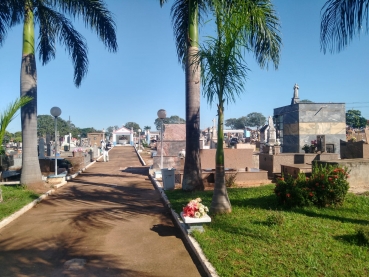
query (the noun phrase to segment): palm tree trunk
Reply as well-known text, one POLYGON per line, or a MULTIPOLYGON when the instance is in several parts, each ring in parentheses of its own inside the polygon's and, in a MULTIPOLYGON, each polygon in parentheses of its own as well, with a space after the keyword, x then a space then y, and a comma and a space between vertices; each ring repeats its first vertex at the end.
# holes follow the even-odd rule
POLYGON ((21 70, 21 87, 20 96, 30 96, 34 99, 29 103, 21 108, 22 141, 22 164, 21 183, 31 189, 38 190, 44 186, 41 173, 37 150, 37 77, 35 55, 35 46, 33 14, 31 2, 27 1, 25 5, 25 15, 23 33, 23 44, 21 70))
POLYGON ((225 101, 220 100, 220 104, 218 106, 218 129, 217 140, 216 161, 215 180, 214 191, 211 204, 210 211, 215 214, 220 213, 231 213, 231 206, 227 192, 227 189, 225 183, 224 157, 223 141, 224 141, 223 123, 224 119, 224 111, 223 102, 225 101))
POLYGON ((188 36, 189 38, 187 50, 186 69, 186 153, 184 169, 184 175, 182 185, 182 189, 186 191, 200 190, 204 190, 204 187, 201 174, 200 147, 200 70, 199 65, 195 66, 193 60, 194 54, 198 53, 198 8, 196 0, 189 0, 189 25, 188 36))

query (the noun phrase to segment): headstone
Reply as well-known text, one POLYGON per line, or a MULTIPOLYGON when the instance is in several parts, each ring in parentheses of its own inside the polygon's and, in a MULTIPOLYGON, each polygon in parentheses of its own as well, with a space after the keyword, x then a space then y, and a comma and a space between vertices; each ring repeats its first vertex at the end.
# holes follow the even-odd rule
POLYGON ((51 147, 50 138, 50 134, 47 134, 46 137, 47 154, 47 156, 51 156, 51 147))
POLYGON ((38 152, 39 159, 40 158, 45 158, 44 152, 45 150, 45 143, 43 138, 39 138, 38 147, 39 154, 38 152))
POLYGON ((269 126, 268 131, 268 140, 267 140, 270 146, 274 146, 274 145, 276 142, 276 130, 274 126, 273 120, 271 116, 269 116, 268 123, 269 126))

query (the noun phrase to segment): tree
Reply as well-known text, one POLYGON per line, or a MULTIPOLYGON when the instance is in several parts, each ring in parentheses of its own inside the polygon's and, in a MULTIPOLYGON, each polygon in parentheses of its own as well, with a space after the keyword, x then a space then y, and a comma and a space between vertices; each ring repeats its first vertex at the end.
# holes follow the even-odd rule
POLYGON ((139 125, 137 123, 133 122, 128 122, 123 126, 130 130, 132 126, 134 132, 138 132, 138 129, 141 129, 139 125))
POLYGON ((358 110, 348 110, 346 114, 346 124, 349 126, 353 128, 365 128, 367 124, 367 119, 361 116, 361 112, 358 110))
MULTIPOLYGON (((55 140, 55 124, 53 116, 49 115, 38 115, 37 118, 37 136, 42 137, 47 136, 45 135, 50 134, 51 138, 51 140, 55 140)), ((64 136, 69 134, 70 130, 70 126, 71 124, 67 121, 63 120, 60 116, 57 121, 57 128, 60 137, 64 137, 64 136)), ((73 137, 77 137, 80 133, 77 128, 75 128, 73 124, 73 129, 72 135, 73 137)))
POLYGON ((74 29, 71 21, 67 16, 73 19, 82 19, 91 29, 96 31, 98 36, 109 50, 116 51, 117 45, 115 31, 115 26, 110 13, 106 8, 103 0, 76 0, 72 1, 58 0, 51 1, 45 0, 2 0, 0 4, 0 46, 4 42, 7 31, 17 24, 23 23, 23 42, 21 68, 21 96, 30 96, 34 99, 21 109, 21 117, 23 148, 21 183, 35 189, 40 186, 43 190, 43 183, 40 170, 37 151, 37 72, 36 68, 35 49, 38 49, 40 59, 44 65, 54 58, 56 53, 56 41, 60 42, 71 56, 74 67, 74 82, 77 87, 81 84, 82 79, 87 73, 88 64, 87 51, 87 45, 82 35, 74 29), (34 28, 35 24, 39 24, 39 43, 36 48, 34 28))
POLYGON ((251 127, 256 127, 258 130, 261 126, 265 125, 266 121, 266 117, 264 116, 260 113, 256 112, 251 112, 253 113, 249 113, 246 117, 247 118, 246 125, 246 126, 251 127))
POLYGON ((144 126, 144 130, 147 130, 145 131, 150 130, 151 130, 151 126, 144 126))
POLYGON ((230 129, 244 129, 247 125, 247 119, 244 115, 243 117, 237 118, 233 118, 225 120, 225 126, 230 127, 232 128, 230 129))
MULTIPOLYGON (((175 115, 168 118, 164 118, 163 120, 163 124, 185 124, 186 121, 178 116, 175 115)), ((157 130, 161 129, 161 120, 160 118, 156 118, 154 123, 156 127, 157 130)))
MULTIPOLYGON (((193 59, 198 50, 199 37, 198 34, 198 25, 201 20, 202 14, 206 13, 206 6, 212 1, 202 0, 176 0, 171 10, 173 28, 176 44, 178 59, 185 71, 186 97, 186 154, 184 168, 184 174, 182 184, 182 189, 186 191, 204 190, 204 187, 201 174, 200 147, 200 76, 199 65, 193 59)), ((167 0, 160 0, 162 6, 167 0)))
POLYGON ((347 47, 355 35, 360 35, 363 31, 364 27, 367 34, 369 30, 368 14, 369 10, 368 11, 369 0, 328 0, 324 5, 322 9, 324 12, 322 16, 321 23, 320 33, 321 49, 325 54, 328 47, 331 53, 335 52, 339 52, 347 47))
POLYGON ((1 113, 0 114, 0 142, 1 144, 3 140, 6 132, 6 128, 15 117, 16 116, 16 112, 22 107, 26 105, 33 100, 32 99, 32 98, 28 96, 24 96, 24 97, 17 98, 14 102, 10 103, 5 110, 1 113))
POLYGON ((313 103, 313 101, 306 99, 304 99, 299 102, 301 103, 313 103))
POLYGON ((232 128, 230 129, 235 129, 235 125, 237 125, 237 123, 238 119, 234 118, 229 118, 231 119, 226 119, 225 122, 225 126, 232 128))
POLYGON ((201 65, 203 92, 210 104, 214 102, 217 104, 218 118, 218 127, 216 157, 216 166, 214 192, 210 209, 212 213, 226 213, 231 212, 231 205, 229 200, 225 183, 224 156, 223 144, 224 140, 223 126, 224 114, 224 103, 235 102, 235 96, 238 96, 243 90, 243 83, 246 78, 247 67, 243 55, 245 49, 253 52, 259 65, 264 68, 271 59, 276 69, 278 64, 281 40, 278 34, 279 22, 270 0, 258 1, 260 0, 236 0, 232 1, 224 0, 214 0, 213 3, 217 36, 209 39, 198 53, 198 60, 201 65))

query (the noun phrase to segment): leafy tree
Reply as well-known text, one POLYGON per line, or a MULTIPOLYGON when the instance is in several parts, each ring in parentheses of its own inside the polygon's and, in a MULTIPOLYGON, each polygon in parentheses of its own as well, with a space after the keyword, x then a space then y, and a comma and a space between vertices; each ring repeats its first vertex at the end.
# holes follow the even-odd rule
POLYGON ((128 122, 124 125, 127 129, 131 129, 132 126, 134 132, 138 132, 138 129, 141 129, 139 125, 137 123, 133 122, 128 122))
POLYGON ((359 36, 361 35, 364 27, 367 34, 369 30, 368 13, 369 0, 328 0, 324 5, 322 9, 324 12, 322 16, 321 23, 320 34, 321 48, 325 54, 328 47, 331 53, 335 52, 339 52, 347 47, 355 35, 359 36))
MULTIPOLYGON (((50 135, 51 140, 55 140, 55 122, 53 116, 49 115, 38 115, 37 118, 37 134, 39 137, 43 137, 47 135, 47 134, 51 134, 50 135)), ((70 130, 70 126, 69 122, 64 120, 60 117, 58 117, 57 124, 57 128, 60 137, 64 137, 64 136, 69 134, 70 130)), ((73 128, 72 136, 74 137, 78 137, 79 132, 77 128, 73 128)))
POLYGON ((225 126, 232 128, 230 129, 235 129, 235 125, 237 124, 238 119, 234 118, 229 118, 231 119, 226 119, 225 122, 225 126))
POLYGON ((10 103, 4 111, 0 113, 0 142, 2 143, 3 140, 6 133, 6 129, 10 122, 14 120, 17 111, 22 107, 26 105, 33 100, 32 99, 32 98, 28 96, 24 96, 24 97, 17 98, 14 102, 10 103))
POLYGON ((257 127, 258 130, 261 126, 265 125, 266 121, 266 117, 264 116, 260 113, 256 112, 251 112, 253 113, 249 113, 246 117, 247 118, 246 122, 246 126, 251 127, 257 127))
POLYGON ((301 103, 313 103, 313 101, 306 99, 304 99, 299 102, 301 103))
POLYGON ((151 130, 151 126, 144 126, 144 130, 151 130))
POLYGON ((281 40, 278 34, 279 22, 272 5, 269 0, 259 1, 236 0, 232 1, 224 0, 214 0, 213 5, 217 36, 209 39, 199 52, 198 55, 202 70, 202 75, 203 93, 210 104, 214 102, 217 104, 218 118, 218 127, 216 157, 216 166, 214 192, 210 209, 212 213, 226 213, 231 212, 231 205, 229 200, 225 183, 224 156, 224 151, 223 147, 224 139, 223 127, 224 115, 224 103, 235 102, 235 96, 242 94, 244 86, 243 83, 246 78, 247 67, 243 56, 244 50, 252 51, 261 67, 265 67, 270 59, 274 64, 276 68, 278 64, 281 40))
POLYGON ((237 118, 233 118, 225 120, 225 126, 230 127, 232 128, 230 129, 244 129, 247 125, 247 119, 244 115, 243 117, 237 118))
MULTIPOLYGON (((174 115, 168 118, 164 118, 163 120, 163 124, 185 124, 186 121, 182 118, 176 115, 174 115)), ((154 123, 156 127, 157 130, 160 130, 161 128, 161 119, 159 118, 157 118, 154 123)))
POLYGON ((361 112, 358 110, 348 110, 346 114, 346 124, 349 126, 353 128, 365 128, 367 124, 367 119, 361 116, 361 112))
POLYGON ((44 65, 54 58, 56 53, 56 42, 60 42, 71 56, 74 67, 74 82, 77 87, 81 84, 82 79, 87 73, 88 64, 87 51, 87 45, 82 35, 74 29, 71 21, 67 16, 73 19, 81 19, 85 22, 85 26, 95 30, 98 36, 109 50, 116 51, 117 47, 115 31, 115 26, 110 13, 106 8, 103 0, 76 0, 72 1, 58 0, 51 1, 47 0, 1 0, 0 7, 0 46, 4 42, 7 31, 17 24, 23 24, 23 40, 21 68, 21 85, 20 96, 33 96, 33 100, 21 109, 21 119, 23 142, 23 151, 21 183, 35 189, 39 187, 43 189, 43 183, 40 170, 37 151, 37 74, 35 54, 35 49, 39 50, 39 57, 44 65), (38 35, 40 44, 35 45, 35 34, 34 29, 35 23, 39 25, 38 35))
POLYGON ((79 130, 81 137, 86 138, 87 138, 87 134, 90 133, 96 133, 97 131, 96 129, 92 127, 87 127, 89 128, 83 128, 79 129, 79 130))

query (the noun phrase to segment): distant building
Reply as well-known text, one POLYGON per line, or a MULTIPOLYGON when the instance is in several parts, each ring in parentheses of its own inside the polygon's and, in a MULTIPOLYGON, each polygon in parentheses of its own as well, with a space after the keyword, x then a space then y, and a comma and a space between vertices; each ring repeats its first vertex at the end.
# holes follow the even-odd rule
POLYGON ((280 140, 283 153, 298 153, 303 152, 302 147, 306 144, 311 145, 311 141, 317 140, 318 144, 318 151, 333 153, 340 153, 340 140, 346 140, 346 128, 345 103, 318 103, 300 102, 298 96, 298 85, 294 85, 294 95, 290 105, 274 109, 274 121, 276 126, 277 136, 280 140))

